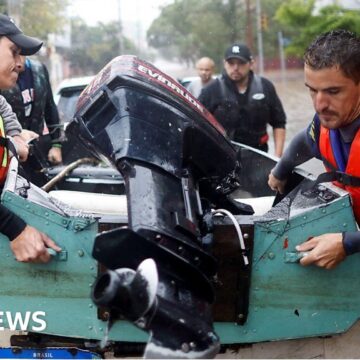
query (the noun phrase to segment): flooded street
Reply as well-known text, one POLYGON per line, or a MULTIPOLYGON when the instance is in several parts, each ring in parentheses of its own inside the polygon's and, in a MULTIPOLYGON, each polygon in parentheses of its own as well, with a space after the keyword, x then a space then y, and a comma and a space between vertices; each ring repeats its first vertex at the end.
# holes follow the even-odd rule
POLYGON ((273 81, 279 96, 284 106, 287 117, 287 142, 300 130, 307 126, 313 116, 314 112, 308 89, 304 85, 303 70, 294 70, 288 73, 287 78, 283 80, 279 74, 275 73, 269 73, 264 76, 273 81))
MULTIPOLYGON (((287 72, 286 76, 283 80, 280 72, 273 72, 265 73, 264 76, 273 82, 276 88, 278 94, 283 104, 287 117, 287 129, 285 147, 286 147, 296 133, 307 127, 314 115, 314 111, 308 89, 304 85, 303 71, 300 69, 298 70, 291 70, 287 72)), ((306 163, 301 167, 314 174, 318 174, 324 171, 324 169, 321 162, 315 159, 306 163)), ((274 149, 273 139, 270 135, 269 148, 270 148, 269 152, 273 155, 274 149)), ((269 132, 271 134, 271 128, 269 132)))

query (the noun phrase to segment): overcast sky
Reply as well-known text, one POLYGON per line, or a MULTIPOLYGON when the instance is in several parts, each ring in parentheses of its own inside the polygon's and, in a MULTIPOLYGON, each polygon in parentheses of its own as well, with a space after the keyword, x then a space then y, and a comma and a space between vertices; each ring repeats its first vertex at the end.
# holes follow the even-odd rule
MULTIPOLYGON (((140 23, 144 29, 144 32, 149 27, 153 19, 159 15, 161 6, 171 3, 174 0, 71 0, 70 3, 71 15, 81 16, 89 25, 94 25, 100 21, 105 23, 119 19, 119 12, 121 16, 122 23, 126 26, 127 23, 140 23)), ((342 6, 349 7, 359 7, 360 0, 343 0, 338 1, 342 6)), ((317 5, 324 5, 335 2, 334 0, 317 0, 317 5)), ((265 3, 267 0, 263 0, 260 2, 265 3)))
POLYGON ((71 11, 72 15, 77 15, 81 17, 90 25, 95 25, 98 21, 107 22, 119 19, 119 11, 123 22, 132 21, 140 21, 145 24, 150 24, 153 19, 159 15, 159 7, 170 2, 169 0, 71 0, 71 11), (120 12, 119 9, 119 3, 120 5, 120 12))
POLYGON ((160 13, 160 7, 172 2, 172 0, 72 0, 70 7, 70 16, 78 16, 84 19, 91 26, 95 25, 99 22, 107 23, 113 21, 117 21, 121 15, 123 31, 124 35, 134 41, 135 44, 139 47, 146 46, 146 32, 152 22, 160 13))
MULTIPOLYGON (((146 40, 146 32, 152 22, 160 13, 160 8, 174 1, 175 0, 70 0, 70 16, 78 16, 82 18, 90 25, 95 25, 99 22, 106 23, 117 20, 121 17, 122 27, 124 35, 132 40, 138 48, 143 46, 147 47, 146 40)), ((360 0, 337 0, 343 6, 348 7, 359 6, 360 0)), ((336 2, 336 0, 316 0, 318 6, 336 2)), ((268 0, 261 0, 263 4, 268 0)))

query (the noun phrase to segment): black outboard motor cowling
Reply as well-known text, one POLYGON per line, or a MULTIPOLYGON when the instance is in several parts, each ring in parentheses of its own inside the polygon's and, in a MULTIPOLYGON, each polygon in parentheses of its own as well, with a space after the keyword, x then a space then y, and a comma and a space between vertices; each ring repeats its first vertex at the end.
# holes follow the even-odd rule
POLYGON ((128 204, 128 228, 117 229, 98 235, 93 250, 93 256, 110 270, 98 279, 93 288, 93 300, 100 306, 106 306, 152 334, 145 352, 145 357, 190 357, 214 357, 219 349, 219 340, 213 329, 211 311, 214 295, 211 281, 216 273, 217 263, 208 250, 209 237, 203 219, 212 207, 220 206, 236 212, 249 211, 246 207, 240 208, 233 203, 228 196, 238 185, 239 166, 236 151, 226 137, 223 129, 198 101, 179 84, 151 65, 133 56, 120 56, 109 63, 96 77, 84 91, 79 99, 74 121, 70 124, 67 130, 77 135, 97 156, 115 165, 124 177, 128 204), (157 275, 150 276, 141 264, 149 258, 154 260, 157 275), (207 244, 206 251, 204 244, 205 237, 207 244), (155 287, 156 296, 152 296, 155 287))

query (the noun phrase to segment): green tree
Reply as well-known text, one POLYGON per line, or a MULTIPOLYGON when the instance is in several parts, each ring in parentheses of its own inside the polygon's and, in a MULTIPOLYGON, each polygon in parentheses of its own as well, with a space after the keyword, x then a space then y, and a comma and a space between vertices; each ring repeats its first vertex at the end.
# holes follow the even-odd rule
POLYGON ((283 27, 277 20, 275 16, 277 9, 285 2, 282 0, 267 0, 261 2, 261 15, 265 17, 267 21, 267 27, 262 30, 264 53, 265 58, 273 58, 277 57, 279 52, 278 35, 278 31, 283 31, 283 27))
MULTIPOLYGON (((120 45, 118 36, 119 32, 118 23, 114 22, 106 24, 99 23, 95 26, 88 26, 81 18, 75 18, 71 20, 71 39, 72 47, 65 53, 70 62, 74 72, 80 75, 92 74, 96 73, 100 70, 111 60, 115 57, 120 55, 120 45)), ((135 45, 126 37, 122 37, 122 53, 138 55, 135 45)))
POLYGON ((15 7, 17 14, 12 14, 10 9, 8 7, 8 2, 5 0, 0 0, 0 13, 6 13, 10 16, 18 15, 20 19, 19 25, 26 34, 37 37, 43 40, 46 40, 49 33, 60 33, 62 30, 67 20, 64 10, 68 5, 68 0, 23 0, 19 2, 19 6, 15 7))
POLYGON ((320 33, 341 28, 360 33, 360 10, 349 10, 337 5, 330 5, 322 8, 317 12, 315 12, 315 0, 290 0, 279 7, 276 13, 275 19, 284 27, 284 33, 291 41, 286 50, 286 54, 291 55, 302 56, 305 49, 314 38, 320 33))
MULTIPOLYGON (((247 11, 246 0, 175 0, 173 3, 163 8, 159 17, 155 19, 148 31, 147 36, 150 45, 158 49, 164 57, 171 59, 178 59, 192 65, 199 57, 208 56, 214 59, 220 69, 224 50, 228 45, 237 41, 247 42, 256 56, 257 51, 256 44, 256 34, 255 1, 249 1, 249 11, 247 11), (253 34, 253 38, 249 39, 249 33, 253 34)), ((275 12, 283 0, 267 0, 262 2, 262 9, 268 20, 269 29, 263 32, 265 54, 272 57, 277 55, 278 51, 277 34, 281 26, 274 18, 275 12)))
POLYGON ((64 11, 68 4, 68 0, 22 0, 21 19, 21 26, 24 32, 42 39, 47 39, 47 35, 50 33, 60 33, 67 21, 66 15, 64 11))
POLYGON ((6 13, 7 9, 7 1, 5 0, 0 0, 0 13, 6 13))
POLYGON ((148 42, 152 46, 158 49, 164 57, 171 59, 178 59, 192 65, 200 56, 208 56, 213 58, 219 66, 221 61, 224 49, 232 42, 236 40, 240 41, 245 41, 244 11, 244 2, 239 0, 175 0, 173 3, 163 8, 159 17, 154 20, 147 33, 148 42))

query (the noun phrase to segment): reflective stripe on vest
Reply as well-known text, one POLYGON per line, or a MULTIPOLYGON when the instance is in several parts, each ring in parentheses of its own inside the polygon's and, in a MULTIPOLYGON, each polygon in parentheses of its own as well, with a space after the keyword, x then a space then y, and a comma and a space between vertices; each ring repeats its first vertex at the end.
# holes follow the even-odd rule
MULTIPOLYGON (((356 134, 351 146, 349 156, 346 167, 345 172, 346 174, 358 177, 360 177, 360 163, 359 159, 360 155, 360 128, 356 134)), ((336 162, 335 157, 331 143, 330 134, 330 130, 325 128, 322 125, 320 128, 320 135, 319 146, 320 152, 323 158, 332 165, 335 169, 339 169, 338 165, 336 162)), ((353 204, 353 210, 358 224, 360 224, 360 187, 354 186, 344 185, 336 181, 332 182, 337 186, 344 189, 349 192, 352 198, 353 204)), ((325 162, 326 171, 331 171, 333 170, 326 166, 325 162)))
MULTIPOLYGON (((5 182, 8 170, 9 162, 9 153, 7 148, 5 144, 7 142, 3 142, 0 146, 0 158, 1 162, 0 171, 0 184, 2 184, 5 182)), ((5 135, 5 131, 3 119, 0 115, 0 137, 4 139, 6 139, 5 135)))

